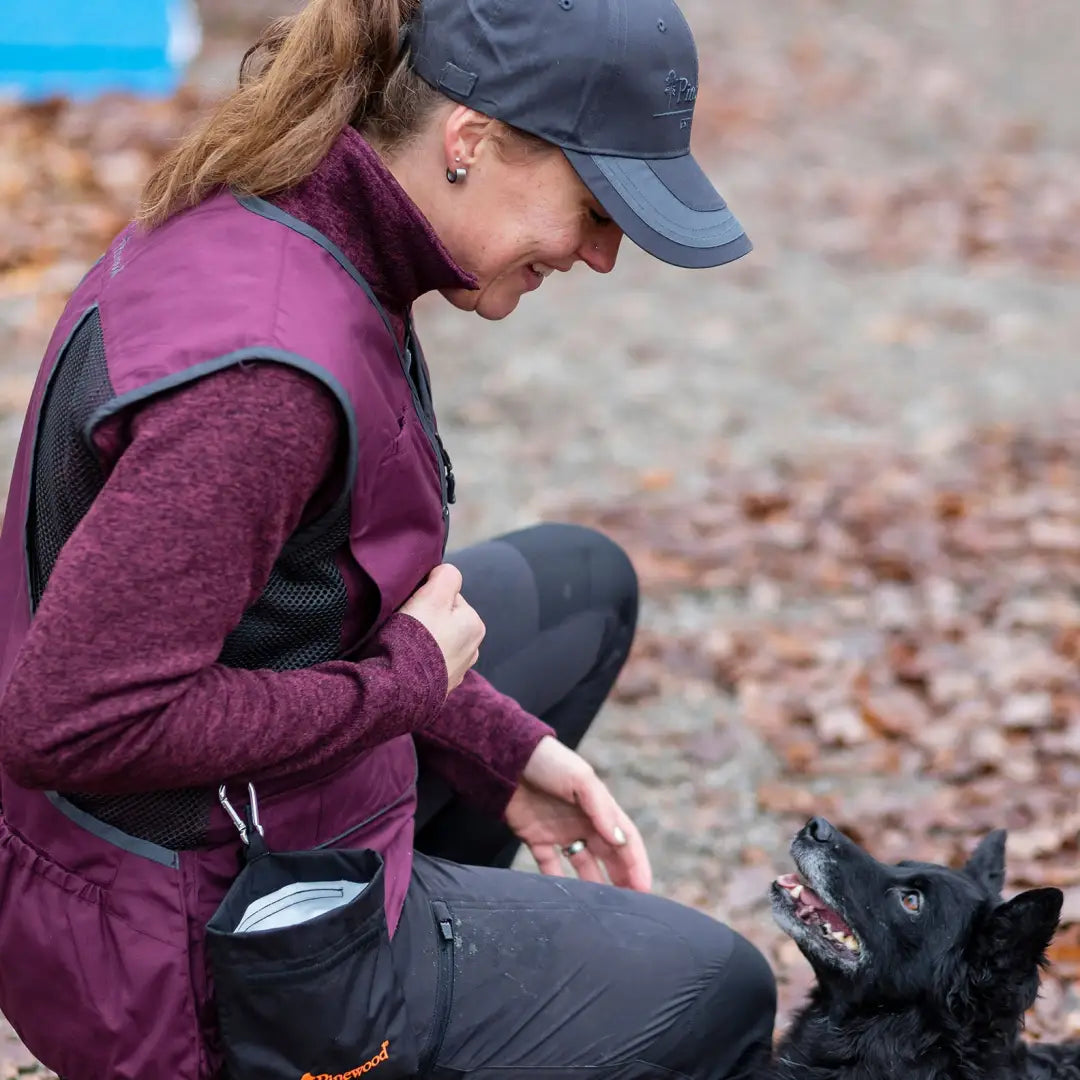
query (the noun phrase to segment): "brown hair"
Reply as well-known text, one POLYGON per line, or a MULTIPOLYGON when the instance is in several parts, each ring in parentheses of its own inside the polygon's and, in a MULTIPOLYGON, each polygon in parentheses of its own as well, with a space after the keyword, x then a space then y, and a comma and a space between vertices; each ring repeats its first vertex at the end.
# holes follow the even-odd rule
POLYGON ((400 30, 415 12, 419 0, 311 0, 298 14, 274 20, 242 59, 239 87, 178 144, 156 167, 143 190, 137 219, 150 229, 167 221, 174 213, 197 204, 223 185, 245 194, 265 196, 297 184, 313 172, 348 123, 360 129, 382 150, 394 149, 416 132, 435 107, 448 100, 414 74, 401 54, 400 30))

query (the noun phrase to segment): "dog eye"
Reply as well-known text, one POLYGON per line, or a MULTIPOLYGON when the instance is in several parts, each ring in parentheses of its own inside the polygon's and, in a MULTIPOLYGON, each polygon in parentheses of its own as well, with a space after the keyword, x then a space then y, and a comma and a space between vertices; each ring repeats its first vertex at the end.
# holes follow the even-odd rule
POLYGON ((910 890, 900 893, 900 901, 905 910, 913 914, 917 914, 921 911, 922 897, 920 893, 916 891, 910 890))

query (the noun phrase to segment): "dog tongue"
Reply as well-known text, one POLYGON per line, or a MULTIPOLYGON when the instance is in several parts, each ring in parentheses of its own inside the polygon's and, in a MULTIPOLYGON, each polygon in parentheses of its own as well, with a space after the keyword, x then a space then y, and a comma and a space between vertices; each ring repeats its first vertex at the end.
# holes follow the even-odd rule
POLYGON ((798 874, 787 874, 778 878, 777 883, 787 890, 802 884, 802 889, 796 904, 796 912, 799 918, 806 921, 815 916, 827 925, 830 930, 845 933, 852 933, 851 929, 836 912, 827 905, 810 887, 804 884, 798 874))
POLYGON ((852 930, 834 910, 822 904, 817 913, 822 920, 828 927, 830 931, 835 931, 844 934, 851 934, 852 930))

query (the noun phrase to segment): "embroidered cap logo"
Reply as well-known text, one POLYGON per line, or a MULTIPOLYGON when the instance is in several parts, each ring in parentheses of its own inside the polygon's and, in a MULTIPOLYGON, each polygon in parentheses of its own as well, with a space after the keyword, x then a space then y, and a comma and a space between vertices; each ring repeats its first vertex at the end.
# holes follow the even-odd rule
POLYGON ((688 129, 692 121, 698 87, 686 78, 680 76, 673 70, 668 73, 665 83, 666 107, 664 111, 654 114, 654 118, 667 117, 680 117, 680 129, 688 129))
POLYGON ((370 1060, 344 1073, 334 1074, 323 1073, 319 1074, 305 1073, 299 1080, 352 1080, 366 1074, 388 1060, 389 1041, 384 1041, 381 1045, 380 1051, 370 1060))

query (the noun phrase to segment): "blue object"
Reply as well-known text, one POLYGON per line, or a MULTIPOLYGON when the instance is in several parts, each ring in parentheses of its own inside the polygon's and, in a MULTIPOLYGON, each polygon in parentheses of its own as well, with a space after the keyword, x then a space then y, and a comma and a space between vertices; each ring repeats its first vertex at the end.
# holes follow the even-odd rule
POLYGON ((0 0, 0 96, 29 100, 58 95, 84 100, 108 91, 125 91, 148 96, 167 96, 174 92, 182 78, 185 66, 197 53, 200 42, 198 18, 190 0, 35 0, 0 0))

